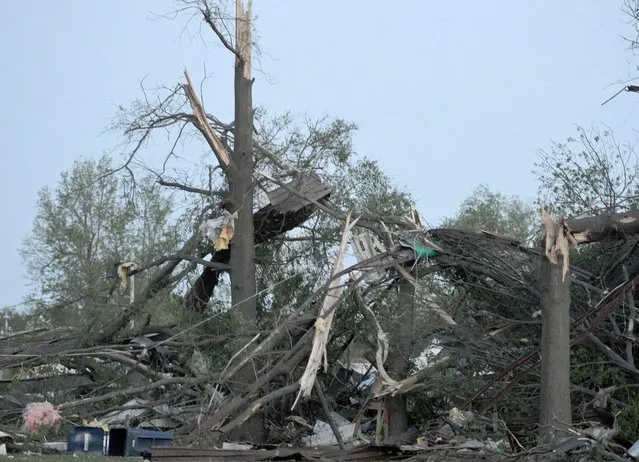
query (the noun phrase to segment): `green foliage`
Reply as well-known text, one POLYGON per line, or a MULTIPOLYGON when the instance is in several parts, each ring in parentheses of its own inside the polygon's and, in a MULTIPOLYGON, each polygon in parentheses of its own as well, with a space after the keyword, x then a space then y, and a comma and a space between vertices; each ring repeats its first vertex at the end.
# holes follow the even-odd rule
POLYGON ((455 217, 444 220, 441 227, 451 227, 473 232, 488 231, 507 237, 519 240, 526 243, 530 242, 538 227, 538 218, 533 207, 516 197, 510 197, 498 192, 493 192, 485 185, 481 185, 474 190, 471 196, 463 201, 455 217))
POLYGON ((616 389, 612 395, 614 399, 622 401, 623 405, 613 404, 611 411, 615 414, 619 413, 617 422, 625 438, 631 441, 639 440, 639 396, 634 379, 623 372, 620 368, 606 360, 602 354, 583 347, 577 347, 571 351, 571 382, 593 390, 598 390, 615 385, 616 389))
POLYGON ((571 372, 571 382, 587 386, 592 389, 604 388, 612 386, 624 385, 628 383, 628 377, 620 369, 609 362, 599 352, 595 352, 584 347, 574 347, 571 352, 571 361, 572 365, 571 372))
MULTIPOLYGON (((404 215, 409 212, 413 201, 409 194, 393 186, 391 181, 376 162, 357 155, 353 149, 353 135, 357 126, 339 119, 331 120, 306 121, 306 126, 299 126, 287 115, 270 119, 262 112, 260 119, 260 143, 282 161, 304 171, 315 171, 332 186, 331 204, 344 211, 404 215)), ((314 216, 300 228, 256 249, 258 288, 270 287, 266 294, 259 301, 263 316, 270 310, 272 320, 277 319, 281 310, 294 309, 306 300, 329 276, 344 224, 324 212, 314 216)), ((263 159, 258 159, 259 169, 277 171, 263 159)))
POLYGON ((637 178, 637 159, 633 148, 627 144, 619 144, 610 130, 599 130, 594 128, 589 132, 579 126, 576 138, 570 137, 563 143, 553 143, 549 152, 540 151, 541 161, 535 164, 535 173, 539 181, 539 198, 551 211, 571 217, 595 214, 602 210, 617 211, 637 206, 637 193, 639 189, 637 178))
MULTIPOLYGON (((178 240, 178 228, 173 223, 171 199, 162 195, 150 179, 143 179, 133 186, 114 173, 109 158, 103 157, 98 160, 77 161, 70 170, 63 173, 56 188, 43 188, 40 193, 32 232, 24 242, 21 253, 27 267, 27 275, 32 285, 31 298, 36 308, 35 316, 49 325, 81 326, 91 322, 103 322, 111 318, 118 305, 108 301, 115 287, 115 263, 129 259, 144 262, 176 247, 178 240)), ((139 275, 138 289, 146 276, 139 275)))
POLYGON ((639 393, 635 393, 629 401, 622 406, 613 405, 613 412, 615 413, 619 412, 617 419, 618 425, 622 432, 624 437, 631 441, 635 441, 639 439, 639 393))

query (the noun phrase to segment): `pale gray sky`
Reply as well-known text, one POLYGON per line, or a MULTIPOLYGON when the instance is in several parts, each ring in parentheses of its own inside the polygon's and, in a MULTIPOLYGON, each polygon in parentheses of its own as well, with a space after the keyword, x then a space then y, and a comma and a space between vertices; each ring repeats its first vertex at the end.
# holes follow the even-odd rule
MULTIPOLYGON (((624 141, 635 143, 639 100, 636 94, 624 94, 605 106, 599 105, 621 87, 619 82, 635 75, 633 58, 620 36, 631 32, 621 8, 622 1, 538 0, 533 2, 488 0, 429 1, 329 0, 254 0, 260 46, 264 52, 259 65, 272 80, 257 72, 254 100, 274 114, 289 110, 298 115, 343 117, 360 125, 354 144, 358 152, 379 161, 392 178, 417 196, 420 211, 432 225, 455 212, 459 204, 478 184, 485 183, 495 190, 532 200, 537 189, 532 170, 538 149, 575 134, 575 124, 605 123, 624 141)), ((55 186, 61 172, 82 156, 96 156, 117 146, 117 136, 103 133, 119 105, 126 105, 141 95, 139 83, 175 85, 186 66, 198 82, 205 68, 214 75, 205 86, 207 110, 228 121, 232 113, 232 61, 206 28, 200 38, 196 22, 182 33, 187 18, 152 20, 154 14, 169 13, 176 4, 169 0, 3 0, 0 4, 0 82, 2 157, 0 172, 0 214, 3 218, 0 281, 0 306, 20 302, 26 291, 18 247, 32 226, 38 189, 46 185, 55 186)))

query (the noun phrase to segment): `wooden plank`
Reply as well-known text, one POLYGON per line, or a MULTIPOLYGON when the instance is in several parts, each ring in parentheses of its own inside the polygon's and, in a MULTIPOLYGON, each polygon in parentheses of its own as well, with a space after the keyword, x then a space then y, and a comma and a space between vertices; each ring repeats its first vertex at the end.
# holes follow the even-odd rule
POLYGON ((314 174, 307 174, 288 183, 284 186, 275 189, 267 193, 270 202, 280 213, 295 212, 310 204, 315 201, 328 197, 331 193, 331 189, 329 185, 324 184, 318 176, 314 174), (297 193, 290 190, 294 189, 297 193))

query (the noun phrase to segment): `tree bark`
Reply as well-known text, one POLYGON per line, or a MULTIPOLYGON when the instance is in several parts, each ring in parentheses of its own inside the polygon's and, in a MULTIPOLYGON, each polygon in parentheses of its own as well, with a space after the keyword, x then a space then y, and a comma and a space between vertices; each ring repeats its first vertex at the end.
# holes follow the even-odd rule
MULTIPOLYGON (((264 243, 301 225, 310 218, 317 208, 312 203, 297 212, 281 213, 273 206, 269 204, 253 214, 254 244, 256 245, 264 243)), ((205 268, 195 282, 185 297, 184 308, 191 311, 201 312, 205 311, 223 270, 211 268, 205 268)), ((230 262, 230 249, 215 252, 211 258, 211 262, 227 264, 230 262)))
POLYGON ((633 210, 626 213, 608 214, 571 220, 565 222, 578 244, 597 242, 605 240, 612 240, 625 239, 635 234, 639 233, 639 211, 633 210))
MULTIPOLYGON (((389 354, 387 371, 392 378, 399 381, 408 377, 410 372, 410 358, 412 354, 414 333, 414 311, 415 287, 407 278, 403 278, 399 284, 399 300, 397 314, 398 319, 394 326, 394 347, 389 354)), ((389 397, 389 436, 398 436, 404 433, 408 427, 408 419, 405 393, 389 397)))
MULTIPOLYGON (((565 434, 566 427, 571 424, 570 380, 570 306, 571 302, 569 288, 570 280, 569 276, 564 277, 563 267, 564 263, 561 255, 556 259, 556 263, 551 262, 545 251, 545 242, 543 242, 541 255, 541 303, 543 323, 542 328, 541 351, 541 392, 540 415, 539 421, 542 439, 546 442, 554 441, 565 434)), ((546 225, 555 227, 554 237, 558 234, 559 227, 563 226, 560 221, 550 221, 546 225)), ((547 228, 546 239, 550 236, 547 228)))
POLYGON ((235 224, 235 232, 230 245, 232 250, 230 258, 232 294, 232 302, 249 322, 256 317, 256 304, 254 296, 256 291, 255 272, 255 261, 253 214, 253 192, 252 188, 253 178, 253 115, 251 65, 251 0, 248 3, 248 12, 244 8, 244 0, 236 0, 236 41, 235 46, 238 52, 235 62, 235 138, 233 160, 236 169, 230 172, 229 185, 230 198, 233 208, 238 214, 235 224))
MULTIPOLYGON (((236 35, 235 46, 237 53, 235 61, 235 120, 234 133, 235 137, 232 161, 236 168, 229 171, 229 190, 232 207, 237 214, 235 225, 235 232, 230 244, 231 290, 232 305, 241 313, 246 328, 256 323, 256 304, 255 251, 253 217, 253 176, 254 170, 253 143, 252 71, 251 66, 252 50, 251 27, 252 1, 248 0, 248 4, 245 10, 244 0, 236 0, 236 35)), ((235 431, 233 437, 237 441, 263 442, 265 434, 263 420, 260 415, 250 415, 235 431)), ((238 374, 238 392, 255 381, 252 364, 249 362, 238 374)))

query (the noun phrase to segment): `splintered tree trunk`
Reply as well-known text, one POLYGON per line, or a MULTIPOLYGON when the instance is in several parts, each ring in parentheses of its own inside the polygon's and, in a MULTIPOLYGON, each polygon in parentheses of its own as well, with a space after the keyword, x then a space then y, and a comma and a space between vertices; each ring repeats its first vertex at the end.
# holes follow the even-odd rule
POLYGON ((232 242, 232 250, 230 259, 232 292, 232 302, 244 316, 247 321, 254 320, 256 315, 256 304, 254 296, 256 290, 253 215, 253 193, 252 189, 253 169, 253 115, 251 65, 251 36, 250 27, 251 4, 249 0, 248 11, 244 11, 243 0, 236 0, 236 47, 241 57, 236 57, 235 72, 235 140, 233 156, 233 162, 236 168, 230 175, 229 187, 232 205, 237 213, 235 233, 232 242))
MULTIPOLYGON (((256 310, 255 249, 253 219, 253 194, 252 185, 254 165, 253 156, 253 120, 251 58, 252 51, 251 30, 251 0, 248 1, 248 7, 244 9, 244 0, 236 0, 236 36, 235 47, 238 53, 235 63, 235 126, 234 130, 235 140, 232 160, 236 168, 231 171, 229 179, 230 198, 234 209, 238 215, 235 224, 235 231, 231 244, 230 266, 231 270, 231 293, 232 303, 242 315, 246 326, 256 322, 256 310)), ((256 416, 244 423, 232 437, 239 441, 262 442, 264 434, 263 420, 256 416)), ((237 375, 238 385, 242 390, 255 380, 250 363, 237 375)))
MULTIPOLYGON (((570 279, 569 274, 564 274, 564 262, 562 254, 557 255, 556 262, 552 262, 544 250, 541 259, 541 303, 543 323, 542 328, 541 351, 541 386, 540 421, 541 438, 546 442, 551 442, 564 435, 567 426, 571 424, 570 379, 570 346, 569 342, 570 332, 570 306, 571 302, 569 289, 570 279)), ((546 232, 546 239, 559 234, 558 229, 562 224, 556 221, 551 221, 547 225, 555 227, 554 232, 546 232)), ((542 247, 546 248, 545 241, 542 247)))
MULTIPOLYGON (((394 330, 395 348, 390 352, 388 360, 388 369, 390 376, 396 380, 401 380, 409 376, 410 370, 410 359, 413 349, 414 327, 414 312, 415 286, 404 277, 399 286, 399 301, 397 313, 398 318, 394 330)), ((389 397, 389 436, 399 436, 408 429, 408 420, 405 393, 389 397)))

